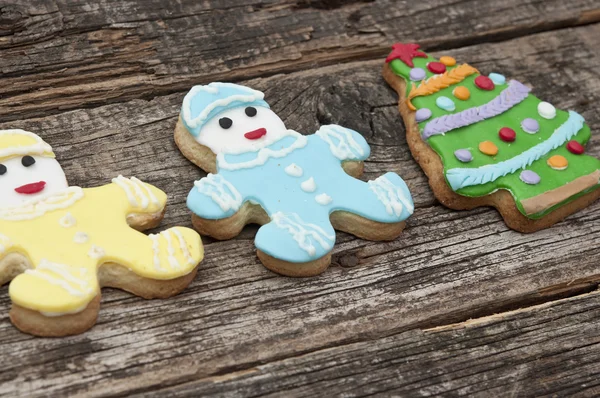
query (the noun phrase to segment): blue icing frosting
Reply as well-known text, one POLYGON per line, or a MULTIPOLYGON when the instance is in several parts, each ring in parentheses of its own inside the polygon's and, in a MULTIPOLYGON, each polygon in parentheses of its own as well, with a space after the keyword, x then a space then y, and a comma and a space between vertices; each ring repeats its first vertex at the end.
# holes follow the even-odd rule
POLYGON ((447 111, 454 111, 456 107, 453 101, 449 98, 445 96, 441 96, 436 99, 436 105, 440 108, 447 111))
POLYGON ((187 199, 187 205, 197 216, 207 219, 220 219, 233 216, 246 200, 259 204, 271 218, 270 222, 259 229, 255 241, 256 247, 270 256, 289 262, 300 263, 316 260, 331 251, 335 242, 335 232, 329 220, 330 214, 335 211, 346 211, 377 222, 394 223, 405 220, 415 210, 412 198, 404 181, 396 173, 388 173, 372 181, 364 182, 347 175, 341 166, 343 160, 364 160, 370 155, 370 149, 365 139, 355 131, 338 126, 323 126, 315 135, 305 136, 291 130, 280 140, 261 150, 237 155, 221 155, 217 157, 217 174, 211 174, 196 182, 187 199), (315 181, 312 190, 305 190, 300 186, 311 178, 315 181))
POLYGON ((183 123, 191 134, 195 137, 197 137, 203 125, 208 121, 220 113, 226 110, 242 106, 257 106, 269 108, 269 105, 263 100, 264 96, 262 92, 243 86, 230 83, 223 83, 216 82, 206 85, 199 85, 192 88, 185 97, 183 103, 181 113, 183 123))
POLYGON ((497 73, 491 73, 487 76, 492 80, 493 83, 497 85, 501 85, 506 83, 506 79, 505 76, 497 73))
POLYGON ((569 117, 566 122, 559 126, 549 138, 512 158, 495 164, 491 164, 475 168, 455 168, 447 170, 446 177, 452 189, 457 190, 469 186, 488 183, 506 175, 511 174, 520 169, 524 169, 543 156, 562 145, 567 141, 577 134, 584 124, 584 118, 576 112, 569 111, 569 117))

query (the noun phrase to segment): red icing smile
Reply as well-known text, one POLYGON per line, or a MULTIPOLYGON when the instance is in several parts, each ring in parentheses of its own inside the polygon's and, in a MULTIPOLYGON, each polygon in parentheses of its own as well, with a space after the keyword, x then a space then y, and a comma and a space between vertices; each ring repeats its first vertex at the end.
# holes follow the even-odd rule
POLYGON ((261 128, 245 133, 244 135, 247 139, 254 140, 258 139, 264 136, 267 132, 265 128, 261 128))
POLYGON ((16 188, 15 189, 16 192, 22 194, 33 194, 37 193, 41 191, 45 188, 46 183, 45 181, 41 181, 39 182, 27 184, 16 188))

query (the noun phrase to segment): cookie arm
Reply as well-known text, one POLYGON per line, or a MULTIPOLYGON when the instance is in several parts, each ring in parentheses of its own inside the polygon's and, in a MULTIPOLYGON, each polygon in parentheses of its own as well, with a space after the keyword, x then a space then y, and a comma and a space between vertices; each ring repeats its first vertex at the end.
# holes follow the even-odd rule
POLYGON ((13 239, 12 239, 8 236, 1 233, 0 234, 0 259, 6 253, 7 249, 9 249, 13 244, 13 239))
POLYGON ((329 145, 329 149, 334 156, 340 160, 345 161, 347 160, 362 161, 368 158, 370 154, 370 148, 364 137, 356 131, 337 125, 323 125, 316 133, 317 136, 329 145))
MULTIPOLYGON (((166 205, 167 197, 165 193, 152 185, 145 183, 134 177, 127 178, 120 175, 113 179, 109 187, 110 192, 106 192, 107 195, 113 191, 117 193, 119 200, 125 200, 128 204, 128 214, 151 214, 162 213, 166 205)), ((103 187, 98 188, 102 189, 103 187)))
POLYGON ((217 174, 208 174, 208 176, 196 181, 187 198, 187 206, 194 214, 201 218, 213 220, 221 219, 229 217, 235 214, 244 202, 244 197, 235 186, 221 175, 217 174))
MULTIPOLYGON (((9 254, 14 251, 12 246, 18 246, 18 241, 13 235, 9 236, 0 232, 0 285, 6 283, 12 279, 15 275, 14 266, 10 259, 9 254)), ((9 229, 4 227, 0 220, 0 231, 5 231, 9 229)))

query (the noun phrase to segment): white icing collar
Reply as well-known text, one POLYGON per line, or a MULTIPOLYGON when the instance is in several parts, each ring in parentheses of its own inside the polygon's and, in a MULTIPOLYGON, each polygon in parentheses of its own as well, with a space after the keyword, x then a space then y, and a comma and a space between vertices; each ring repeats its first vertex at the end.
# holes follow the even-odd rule
POLYGON ((15 221, 33 219, 42 216, 48 212, 69 207, 79 200, 84 196, 82 187, 69 187, 61 191, 41 196, 35 199, 29 200, 17 206, 5 208, 0 208, 0 220, 15 221))
POLYGON ((248 152, 237 155, 225 154, 221 153, 217 155, 217 164, 219 169, 230 170, 236 170, 256 167, 265 164, 271 158, 280 158, 288 155, 295 150, 301 148, 305 147, 308 141, 307 137, 293 130, 287 130, 285 134, 277 141, 257 151, 248 152))

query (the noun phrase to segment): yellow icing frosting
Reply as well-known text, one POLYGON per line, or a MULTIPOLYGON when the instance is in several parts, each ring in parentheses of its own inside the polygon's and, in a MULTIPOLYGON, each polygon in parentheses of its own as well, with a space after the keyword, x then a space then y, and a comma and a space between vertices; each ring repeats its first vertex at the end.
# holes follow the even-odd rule
POLYGON ((156 214, 163 211, 167 199, 164 192, 134 178, 129 179, 119 176, 110 184, 101 187, 84 189, 76 187, 71 187, 60 193, 48 196, 15 208, 0 210, 0 257, 13 253, 19 253, 27 257, 32 268, 17 276, 10 284, 9 293, 13 302, 23 307, 38 311, 48 315, 82 311, 99 292, 97 276, 98 267, 105 263, 116 263, 128 268, 137 275, 148 278, 163 280, 173 279, 187 274, 192 271, 203 258, 203 249, 198 233, 188 228, 174 227, 155 235, 148 236, 129 227, 126 220, 129 214, 156 214))
POLYGON ((12 129, 10 130, 0 130, 0 161, 10 157, 27 154, 30 155, 41 155, 54 158, 54 154, 51 147, 38 136, 32 133, 19 129, 12 129))

